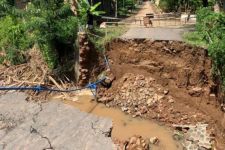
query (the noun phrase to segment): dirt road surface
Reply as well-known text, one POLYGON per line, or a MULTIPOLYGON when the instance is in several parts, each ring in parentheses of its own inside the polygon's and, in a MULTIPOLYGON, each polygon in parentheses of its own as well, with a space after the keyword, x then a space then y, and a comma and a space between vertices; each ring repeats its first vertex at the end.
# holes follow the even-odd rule
POLYGON ((159 10, 152 4, 150 3, 152 2, 143 2, 143 5, 139 12, 134 16, 137 17, 142 17, 146 15, 146 14, 153 13, 158 14, 159 12, 159 10))

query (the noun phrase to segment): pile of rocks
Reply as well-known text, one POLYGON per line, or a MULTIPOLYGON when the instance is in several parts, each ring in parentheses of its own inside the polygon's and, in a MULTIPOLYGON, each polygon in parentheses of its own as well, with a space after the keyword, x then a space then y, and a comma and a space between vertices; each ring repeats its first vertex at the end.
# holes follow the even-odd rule
POLYGON ((158 138, 156 137, 148 138, 144 139, 143 137, 138 135, 135 135, 131 137, 128 140, 124 141, 114 140, 114 144, 115 142, 116 144, 117 145, 119 150, 147 150, 151 149, 152 145, 153 145, 157 146, 159 143, 160 142, 158 138))
POLYGON ((130 138, 126 145, 126 149, 129 150, 138 150, 136 149, 144 150, 148 150, 149 146, 148 141, 147 139, 144 139, 140 136, 134 136, 130 138))
POLYGON ((184 132, 183 142, 183 146, 188 150, 197 150, 195 149, 204 150, 208 150, 212 149, 212 142, 213 140, 209 133, 207 131, 207 124, 201 124, 199 123, 195 125, 174 125, 174 126, 176 129, 181 131, 184 132))
POLYGON ((169 91, 163 88, 154 82, 155 81, 154 79, 150 77, 146 77, 142 75, 136 75, 129 73, 123 76, 120 80, 119 84, 115 90, 111 89, 108 91, 108 95, 105 97, 109 97, 113 100, 112 105, 115 105, 120 106, 121 110, 129 114, 133 114, 133 117, 140 116, 147 113, 150 107, 152 109, 157 106, 159 102, 163 100, 167 100, 172 103, 174 101, 172 97, 169 95, 169 91))
MULTIPOLYGON (((184 124, 188 124, 203 121, 203 117, 204 117, 201 113, 197 113, 196 111, 189 112, 183 111, 183 107, 177 107, 176 98, 171 95, 175 94, 169 90, 161 85, 159 85, 155 79, 149 76, 146 76, 129 73, 126 73, 120 78, 113 82, 111 88, 107 89, 108 88, 102 88, 98 90, 99 101, 106 104, 107 107, 118 107, 124 112, 135 117, 141 117, 151 119, 155 119, 161 122, 165 123, 169 125, 181 123, 184 124)), ((114 79, 116 78, 111 78, 114 79)), ((114 80, 109 80, 112 81, 114 80)))

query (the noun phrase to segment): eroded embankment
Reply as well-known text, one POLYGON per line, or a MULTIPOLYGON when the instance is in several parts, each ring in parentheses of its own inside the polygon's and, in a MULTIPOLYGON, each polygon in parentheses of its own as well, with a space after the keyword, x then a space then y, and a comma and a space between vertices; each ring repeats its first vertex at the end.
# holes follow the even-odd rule
POLYGON ((134 117, 139 116, 146 118, 156 119, 169 125, 176 124, 195 124, 199 122, 209 124, 209 128, 216 137, 216 141, 219 145, 223 143, 223 132, 225 128, 224 119, 224 115, 217 106, 218 104, 216 100, 216 86, 213 82, 211 74, 211 62, 205 49, 191 46, 181 42, 169 41, 132 40, 127 41, 123 40, 115 40, 108 45, 108 50, 107 55, 109 59, 111 72, 116 79, 109 89, 101 89, 99 93, 100 101, 106 102, 110 106, 118 106, 126 113, 130 114, 134 117))

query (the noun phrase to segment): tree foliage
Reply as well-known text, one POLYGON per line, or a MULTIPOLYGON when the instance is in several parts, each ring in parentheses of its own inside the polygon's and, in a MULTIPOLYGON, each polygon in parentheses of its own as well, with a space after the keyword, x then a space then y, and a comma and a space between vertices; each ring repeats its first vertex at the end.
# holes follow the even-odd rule
POLYGON ((13 4, 15 2, 11 0, 0 0, 0 50, 5 52, 6 56, 0 56, 1 61, 4 59, 9 60, 13 64, 18 64, 27 60, 23 57, 24 51, 31 47, 35 44, 38 45, 46 61, 49 66, 49 68, 53 69, 59 66, 59 55, 63 53, 65 47, 70 48, 75 45, 76 38, 78 30, 78 26, 85 26, 87 22, 87 14, 88 10, 92 15, 99 15, 103 13, 102 11, 97 11, 97 9, 101 3, 98 3, 93 6, 90 6, 87 0, 79 0, 79 5, 78 16, 75 16, 73 12, 71 11, 71 7, 68 0, 29 0, 26 9, 16 9, 13 4))
POLYGON ((78 23, 77 18, 73 13, 70 8, 70 4, 62 0, 31 0, 26 9, 22 10, 17 9, 6 0, 2 0, 0 3, 0 50, 4 50, 6 54, 6 59, 10 61, 14 64, 25 62, 21 58, 23 51, 35 44, 39 46, 44 57, 50 68, 55 68, 58 64, 58 54, 56 44, 60 43, 65 44, 73 45, 75 41, 78 27, 78 23))
POLYGON ((213 61, 214 69, 214 73, 215 73, 221 77, 224 85, 225 85, 225 14, 223 13, 216 13, 212 11, 208 8, 202 8, 204 9, 200 9, 197 14, 197 30, 201 39, 208 43, 208 47, 209 55, 212 57, 213 61))
MULTIPOLYGON (((186 12, 188 11, 195 12, 198 8, 205 7, 205 1, 203 0, 160 0, 159 6, 162 7, 160 8, 167 12, 179 12, 177 11, 186 12)), ((213 4, 215 0, 207 0, 208 4, 209 5, 213 5, 213 4)))
POLYGON ((0 3, 0 51, 4 51, 6 55, 7 56, 0 56, 1 60, 5 59, 10 61, 12 64, 18 64, 25 61, 25 58, 23 53, 26 49, 30 47, 31 43, 31 42, 27 36, 25 22, 23 21, 21 16, 23 15, 22 11, 16 9, 10 2, 6 0, 2 0, 0 3))
POLYGON ((27 29, 28 27, 30 34, 31 32, 30 36, 39 46, 47 63, 48 63, 50 68, 54 68, 56 67, 58 63, 57 48, 55 47, 56 43, 56 42, 67 43, 73 44, 75 41, 77 30, 77 19, 74 15, 70 8, 70 7, 69 3, 64 3, 64 0, 35 0, 28 4, 25 19, 27 22, 27 29))
POLYGON ((122 16, 129 14, 129 12, 127 11, 135 9, 136 3, 136 1, 134 0, 117 0, 118 2, 118 14, 122 16))
POLYGON ((104 11, 99 11, 97 10, 98 8, 101 4, 101 2, 99 2, 95 4, 92 7, 87 0, 79 0, 78 3, 78 14, 80 26, 86 25, 88 20, 88 13, 92 14, 94 16, 99 16, 105 13, 104 11))

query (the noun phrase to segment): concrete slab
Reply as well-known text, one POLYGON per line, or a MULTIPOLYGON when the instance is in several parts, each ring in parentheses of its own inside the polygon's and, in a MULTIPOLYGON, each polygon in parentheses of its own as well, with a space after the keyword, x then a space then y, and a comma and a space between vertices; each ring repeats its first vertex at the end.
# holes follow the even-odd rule
POLYGON ((182 34, 187 31, 187 29, 179 28, 152 28, 136 27, 132 27, 134 28, 130 28, 125 34, 121 36, 121 38, 128 39, 145 39, 160 40, 164 40, 179 41, 183 41, 182 34))
POLYGON ((75 150, 90 150, 88 149, 108 150, 115 149, 115 146, 112 141, 110 137, 112 125, 112 121, 109 119, 96 116, 87 113, 81 112, 75 108, 56 101, 52 101, 47 103, 41 104, 26 101, 26 95, 23 93, 9 93, 0 97, 0 149, 9 150, 16 149, 23 150, 27 149, 40 150, 44 149, 75 150))

